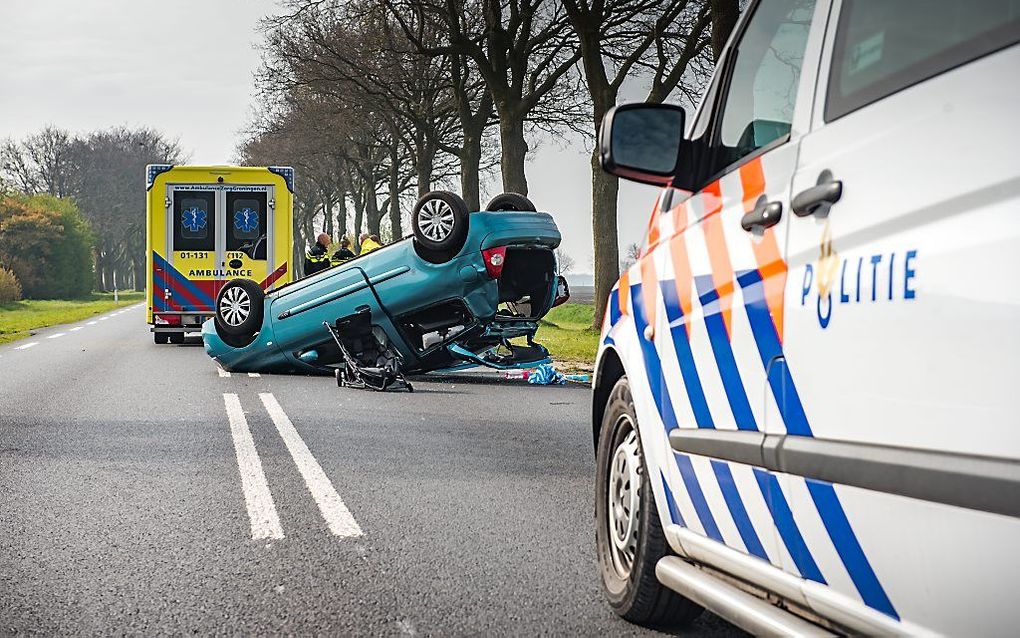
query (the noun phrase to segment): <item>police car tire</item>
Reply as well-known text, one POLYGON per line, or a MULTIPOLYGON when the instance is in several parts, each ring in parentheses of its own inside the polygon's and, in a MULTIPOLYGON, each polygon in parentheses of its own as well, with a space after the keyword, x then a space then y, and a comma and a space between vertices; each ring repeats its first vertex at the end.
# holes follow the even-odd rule
POLYGON ((263 322, 264 308, 263 302, 265 295, 260 285, 253 280, 238 278, 227 282, 221 289, 217 296, 214 317, 214 324, 221 337, 227 336, 232 337, 249 338, 260 330, 263 322), (220 306, 222 298, 232 289, 240 287, 247 294, 250 301, 249 315, 236 325, 231 325, 221 317, 220 306))
MULTIPOLYGON (((628 578, 624 580, 613 565, 609 521, 608 503, 610 467, 618 445, 627 433, 621 425, 621 416, 628 415, 636 430, 637 419, 627 379, 623 376, 612 389, 603 417, 597 450, 596 467, 596 536, 597 554, 603 592, 612 609, 620 616, 637 624, 654 627, 676 627, 688 624, 700 615, 703 608, 662 585, 655 576, 655 564, 670 552, 659 518, 654 496, 646 471, 640 495, 637 548, 628 578)), ((639 446, 641 433, 637 432, 639 446)))
POLYGON ((525 196, 517 193, 507 192, 496 196, 486 205, 485 211, 528 211, 533 212, 537 211, 536 205, 525 196))
POLYGON ((412 227, 415 244, 419 247, 419 253, 423 258, 440 264, 439 259, 447 260, 458 253, 463 246, 468 234, 469 214, 467 205, 459 195, 448 191, 432 191, 422 196, 416 203, 412 212, 412 227))

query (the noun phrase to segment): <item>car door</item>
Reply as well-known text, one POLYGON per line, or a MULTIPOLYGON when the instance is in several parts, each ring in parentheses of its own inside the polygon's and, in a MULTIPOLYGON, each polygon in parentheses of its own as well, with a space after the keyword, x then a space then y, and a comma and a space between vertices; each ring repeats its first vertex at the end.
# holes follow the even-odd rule
POLYGON ((720 67, 722 82, 708 93, 717 100, 702 107, 692 133, 700 161, 706 163, 704 187, 688 199, 667 190, 660 198, 660 210, 650 226, 647 250, 639 263, 640 293, 633 296, 634 316, 646 339, 654 339, 661 353, 661 377, 668 392, 663 417, 675 455, 675 468, 670 468, 668 482, 689 528, 727 546, 784 568, 793 554, 798 574, 813 575, 815 567, 801 560, 802 541, 786 525, 787 507, 775 504, 775 479, 748 456, 735 463, 725 447, 735 438, 718 433, 737 430, 758 443, 765 426, 767 371, 782 342, 786 268, 782 256, 784 230, 788 220, 789 193, 801 135, 807 130, 814 73, 827 3, 799 0, 752 3, 720 67), (656 295, 661 295, 664 313, 657 310, 656 295))
POLYGON ((1020 1, 993 1, 973 3, 914 1, 879 3, 844 0, 835 7, 824 53, 811 130, 803 139, 793 186, 795 214, 788 226, 784 406, 785 430, 799 437, 781 443, 792 508, 834 591, 893 618, 914 618, 943 634, 971 634, 970 619, 981 618, 981 633, 1014 633, 1019 613, 1003 593, 1020 590, 1016 481, 1003 480, 1020 456, 1018 430, 1020 362, 1020 289, 1012 279, 1019 269, 1020 173, 1015 155, 1020 142, 1015 106, 1020 103, 1020 1))

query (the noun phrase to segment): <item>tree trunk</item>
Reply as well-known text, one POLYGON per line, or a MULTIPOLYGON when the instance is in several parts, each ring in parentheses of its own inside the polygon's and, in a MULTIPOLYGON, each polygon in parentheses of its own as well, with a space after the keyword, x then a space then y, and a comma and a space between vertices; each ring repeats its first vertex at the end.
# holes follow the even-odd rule
POLYGON ((333 231, 334 229, 333 224, 332 207, 333 203, 331 195, 324 194, 322 199, 323 213, 324 218, 323 227, 323 231, 331 237, 333 237, 333 231))
POLYGON ((431 190, 431 179, 433 171, 436 152, 435 145, 428 142, 424 131, 421 131, 416 134, 415 145, 415 162, 418 197, 420 198, 431 190))
POLYGON ((348 230, 347 227, 347 213, 347 193, 342 191, 338 199, 338 210, 336 220, 338 232, 338 237, 347 235, 348 230))
POLYGON ((370 234, 378 235, 380 228, 381 214, 378 207, 378 203, 374 180, 374 176, 365 181, 366 223, 366 231, 370 234))
POLYGON ((595 310, 592 328, 599 329, 605 313, 607 300, 611 290, 619 276, 619 261, 617 215, 618 179, 601 170, 598 148, 592 152, 592 196, 594 252, 594 294, 595 310))
POLYGON ((402 230, 400 204, 399 198, 400 194, 399 179, 399 158, 398 153, 399 149, 395 143, 390 150, 389 193, 389 215, 391 231, 391 241, 396 241, 402 238, 402 230))
POLYGON ((134 260, 134 291, 141 291, 145 290, 145 258, 143 254, 134 260))
POLYGON ((360 253, 360 236, 362 231, 365 206, 365 200, 363 187, 355 189, 352 193, 353 202, 355 207, 354 223, 354 227, 352 231, 352 241, 355 251, 360 253))
POLYGON ((481 209, 480 202, 480 168, 482 151, 481 138, 481 131, 476 134, 465 130, 463 144, 459 153, 460 165, 460 172, 461 194, 470 211, 476 211, 481 209))
POLYGON ((710 0, 710 9, 712 28, 711 43, 714 59, 717 63, 729 37, 737 21, 740 12, 738 0, 710 0))
POLYGON ((527 196, 528 188, 525 172, 525 164, 528 145, 524 135, 524 123, 522 118, 512 115, 508 116, 500 113, 501 162, 501 169, 504 192, 512 192, 527 196))

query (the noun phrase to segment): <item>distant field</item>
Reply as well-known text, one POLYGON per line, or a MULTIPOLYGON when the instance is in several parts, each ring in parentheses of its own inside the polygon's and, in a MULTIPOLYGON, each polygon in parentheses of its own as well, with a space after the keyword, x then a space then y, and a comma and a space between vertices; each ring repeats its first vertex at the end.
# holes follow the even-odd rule
POLYGON ((10 342, 30 336, 32 330, 59 324, 75 322, 119 307, 136 303, 144 299, 144 292, 120 292, 118 302, 114 302, 112 293, 93 293, 91 297, 79 300, 26 300, 0 305, 0 344, 10 342))
POLYGON ((598 345, 599 332, 591 328, 595 305, 590 304, 568 303, 551 310, 541 323, 536 335, 536 341, 547 347, 557 363, 568 369, 579 369, 590 370, 593 365, 598 345))

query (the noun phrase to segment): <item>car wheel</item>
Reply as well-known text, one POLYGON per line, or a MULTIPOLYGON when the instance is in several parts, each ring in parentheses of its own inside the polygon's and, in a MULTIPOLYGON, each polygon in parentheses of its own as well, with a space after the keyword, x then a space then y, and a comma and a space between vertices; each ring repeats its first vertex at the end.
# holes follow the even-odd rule
POLYGON ((185 343, 185 333, 183 332, 168 333, 169 343, 179 345, 185 343))
POLYGON ((169 333, 154 332, 154 340, 155 344, 165 344, 169 343, 169 333))
POLYGON ((469 212, 466 204, 460 196, 447 191, 433 191, 422 196, 415 205, 412 212, 412 225, 415 242, 428 254, 437 255, 441 254, 453 256, 462 248, 467 236, 469 221, 469 212))
POLYGON ((495 196, 486 206, 485 211, 526 211, 535 212, 537 209, 532 201, 523 195, 516 193, 508 192, 495 196))
POLYGON ((250 337, 261 329, 264 310, 264 292, 257 282, 247 279, 234 279, 224 285, 217 296, 214 319, 215 326, 221 334, 236 337, 250 337))
POLYGON ((634 623, 650 626, 677 626, 689 623, 701 613, 701 607, 662 585, 655 576, 655 565, 669 550, 656 507, 652 484, 656 477, 647 477, 632 398, 626 377, 622 377, 612 389, 602 422, 596 461, 596 536, 598 563, 604 595, 616 614, 634 623))

